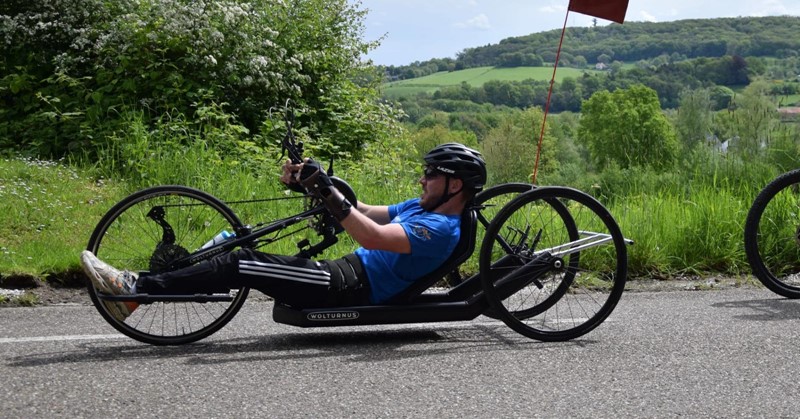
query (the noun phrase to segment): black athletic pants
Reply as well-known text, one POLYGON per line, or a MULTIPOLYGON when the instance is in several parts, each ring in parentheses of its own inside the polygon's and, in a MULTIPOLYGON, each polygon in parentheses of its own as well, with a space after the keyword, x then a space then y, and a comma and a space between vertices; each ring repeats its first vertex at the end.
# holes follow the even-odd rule
POLYGON ((352 254, 339 259, 319 261, 294 257, 268 254, 248 249, 239 249, 180 270, 152 275, 141 275, 137 283, 137 292, 163 295, 226 292, 230 289, 245 287, 256 289, 282 303, 298 307, 321 307, 369 304, 369 282, 358 257, 352 254))

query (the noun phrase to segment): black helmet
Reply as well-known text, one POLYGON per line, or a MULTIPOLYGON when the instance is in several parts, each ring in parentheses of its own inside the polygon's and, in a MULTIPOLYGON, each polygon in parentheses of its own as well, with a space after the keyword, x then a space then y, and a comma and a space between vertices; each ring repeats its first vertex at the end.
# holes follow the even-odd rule
POLYGON ((487 179, 487 174, 484 160, 479 152, 462 144, 456 143, 446 143, 435 147, 424 156, 424 161, 430 166, 438 171, 450 176, 461 179, 464 183, 465 188, 478 192, 483 189, 487 179))

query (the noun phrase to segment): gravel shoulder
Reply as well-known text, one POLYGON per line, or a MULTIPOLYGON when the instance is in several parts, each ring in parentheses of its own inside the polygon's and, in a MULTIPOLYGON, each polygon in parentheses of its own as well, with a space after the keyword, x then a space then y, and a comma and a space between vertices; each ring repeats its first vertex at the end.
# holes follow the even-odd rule
MULTIPOLYGON (((28 277, 0 278, 0 308, 36 305, 75 304, 82 305, 92 305, 86 289, 86 278, 80 273, 74 273, 66 278, 62 278, 58 281, 46 281, 28 277)), ((692 291, 702 291, 721 290, 735 288, 757 288, 762 287, 754 277, 750 276, 733 277, 732 276, 698 276, 662 279, 650 279, 644 278, 628 280, 626 284, 626 292, 692 291)), ((249 298, 268 299, 264 295, 254 291, 249 298)))
POLYGON ((43 279, 27 275, 14 275, 6 276, 0 275, 0 307, 8 307, 38 305, 71 304, 91 304, 86 288, 87 280, 82 271, 71 271, 56 277, 52 277, 43 279))

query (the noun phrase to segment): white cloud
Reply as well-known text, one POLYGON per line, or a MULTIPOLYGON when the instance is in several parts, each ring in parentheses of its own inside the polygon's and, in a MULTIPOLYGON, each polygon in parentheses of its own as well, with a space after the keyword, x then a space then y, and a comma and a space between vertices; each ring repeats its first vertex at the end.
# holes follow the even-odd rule
POLYGON ((480 14, 464 22, 455 23, 454 26, 458 28, 471 29, 487 30, 491 29, 491 25, 488 17, 484 14, 480 14))
POLYGON ((751 13, 755 16, 764 16, 775 15, 790 14, 789 9, 785 6, 783 1, 779 0, 768 0, 752 5, 752 11, 751 13))
POLYGON ((640 14, 643 20, 649 22, 656 22, 658 21, 656 17, 646 11, 642 10, 644 11, 640 11, 640 14))
POLYGON ((540 7, 536 10, 543 13, 566 13, 566 3, 558 2, 550 2, 550 4, 545 6, 540 7))
POLYGON ((551 13, 560 12, 562 11, 558 8, 554 6, 545 6, 540 8, 537 10, 543 13, 551 13))

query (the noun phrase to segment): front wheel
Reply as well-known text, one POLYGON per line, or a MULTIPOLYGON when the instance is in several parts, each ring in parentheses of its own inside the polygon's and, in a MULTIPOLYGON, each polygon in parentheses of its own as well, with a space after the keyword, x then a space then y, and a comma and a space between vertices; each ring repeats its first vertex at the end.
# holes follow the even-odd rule
POLYGON ((528 337, 544 341, 564 341, 582 336, 600 325, 612 312, 622 295, 627 273, 627 251, 624 238, 614 219, 602 204, 583 192, 563 187, 541 187, 521 195, 506 205, 496 216, 489 227, 480 249, 480 273, 484 292, 492 311, 512 329, 528 337))
MULTIPOLYGON (((169 269, 173 261, 184 257, 200 247, 223 230, 234 232, 241 228, 242 224, 234 212, 221 201, 199 190, 182 186, 160 186, 142 190, 125 198, 107 212, 96 227, 90 239, 87 249, 106 262, 118 269, 139 272, 155 273, 169 269)), ((248 288, 233 289, 226 295, 215 295, 217 301, 209 302, 189 301, 171 302, 163 301, 141 304, 123 321, 116 319, 109 308, 111 304, 121 304, 107 299, 89 282, 88 289, 91 300, 104 319, 120 332, 142 342, 158 345, 175 345, 193 342, 211 335, 230 321, 242 306, 248 293, 248 288)))
POLYGON ((754 275, 771 291, 788 298, 800 298, 800 169, 783 174, 772 181, 758 194, 747 215, 744 232, 744 242, 746 254, 754 275))

